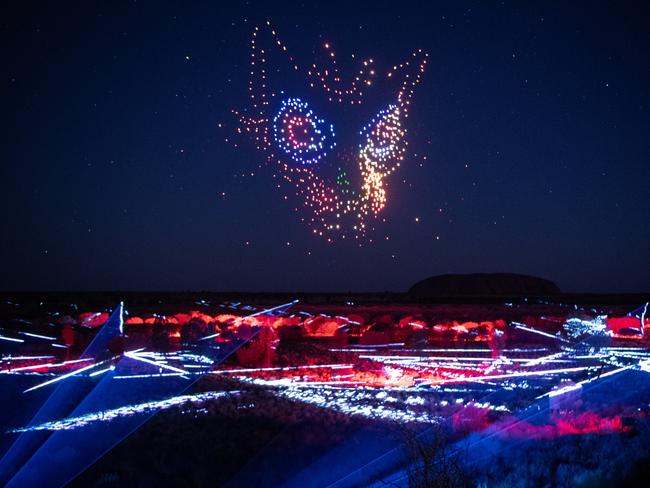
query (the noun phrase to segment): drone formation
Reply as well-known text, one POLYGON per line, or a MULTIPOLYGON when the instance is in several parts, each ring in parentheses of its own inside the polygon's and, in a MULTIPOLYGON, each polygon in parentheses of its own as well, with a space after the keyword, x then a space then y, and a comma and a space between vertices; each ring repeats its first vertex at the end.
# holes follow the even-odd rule
POLYGON ((356 135, 359 142, 357 147, 338 149, 334 127, 316 114, 308 101, 298 97, 287 96, 283 90, 271 88, 270 77, 272 73, 277 76, 280 70, 270 62, 271 50, 278 50, 289 63, 290 70, 306 76, 306 85, 329 103, 336 104, 361 105, 376 82, 379 72, 373 59, 363 60, 351 79, 344 81, 335 53, 329 43, 324 44, 327 66, 322 67, 314 63, 303 69, 298 65, 268 21, 265 28, 255 27, 251 40, 250 77, 248 90, 251 106, 242 112, 234 111, 239 120, 238 133, 251 136, 257 149, 264 153, 266 163, 272 166, 275 178, 285 182, 307 210, 307 216, 302 218, 311 228, 313 233, 332 242, 337 239, 362 239, 372 227, 371 220, 377 218, 388 202, 388 178, 404 161, 408 144, 404 127, 415 89, 420 82, 427 62, 428 54, 420 50, 415 51, 407 60, 388 69, 385 75, 386 81, 397 87, 394 96, 356 135), (323 176, 322 166, 336 167, 337 175, 333 180, 323 176), (350 174, 358 175, 360 184, 351 184, 350 174), (266 45, 259 40, 266 32, 271 36, 266 45), (356 166, 356 173, 344 169, 356 166))

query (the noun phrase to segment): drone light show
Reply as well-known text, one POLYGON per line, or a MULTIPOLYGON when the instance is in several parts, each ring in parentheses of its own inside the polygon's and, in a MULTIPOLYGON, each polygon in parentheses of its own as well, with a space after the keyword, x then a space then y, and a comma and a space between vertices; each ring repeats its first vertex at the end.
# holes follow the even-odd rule
POLYGON ((186 2, 140 0, 131 2, 7 2, 3 11, 3 144, 0 298, 0 488, 226 487, 231 488, 502 488, 646 486, 650 477, 650 106, 647 7, 626 2, 468 2, 289 2, 285 0, 186 2))
POLYGON ((298 65, 273 27, 268 21, 265 26, 254 28, 251 42, 249 96, 251 105, 246 111, 238 112, 240 126, 236 131, 250 136, 268 164, 273 167, 274 176, 284 181, 299 200, 308 216, 303 219, 316 235, 325 237, 328 242, 347 238, 360 239, 370 230, 388 202, 388 178, 403 162, 407 153, 406 124, 416 87, 421 83, 429 55, 419 48, 401 62, 381 73, 373 58, 359 60, 353 74, 343 73, 337 62, 337 54, 329 42, 323 45, 327 61, 326 65, 309 64, 305 66, 298 65), (279 51, 305 79, 314 98, 327 100, 328 104, 358 106, 364 104, 368 93, 382 82, 393 88, 391 98, 358 133, 358 145, 347 152, 337 150, 335 126, 316 116, 308 100, 287 96, 282 89, 271 89, 271 79, 278 72, 268 59, 272 51, 279 51), (324 176, 323 165, 339 168, 335 179, 324 176), (351 186, 349 176, 356 171, 360 183, 356 189, 351 186))

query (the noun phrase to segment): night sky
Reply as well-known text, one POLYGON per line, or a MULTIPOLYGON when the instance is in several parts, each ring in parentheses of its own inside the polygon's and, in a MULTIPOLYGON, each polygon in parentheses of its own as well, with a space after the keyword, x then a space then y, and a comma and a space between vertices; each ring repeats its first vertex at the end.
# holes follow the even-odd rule
MULTIPOLYGON (((355 2, 137 2, 25 2, 2 15, 3 52, 2 99, 4 146, 0 178, 3 218, 0 288, 7 290, 101 290, 400 291, 431 274, 498 271, 526 273, 552 279, 566 292, 634 292, 650 290, 650 32, 647 14, 632 3, 558 2, 355 2), (332 243, 313 235, 300 218, 303 212, 295 196, 277 189, 269 167, 248 139, 235 135, 236 120, 231 111, 248 105, 249 50, 252 28, 270 20, 294 56, 305 64, 320 55, 323 42, 332 42, 342 58, 354 54, 376 58, 379 68, 393 66, 419 47, 429 52, 429 63, 406 121, 410 149, 399 172, 390 177, 386 210, 363 246, 349 240, 332 243)), ((309 103, 337 123, 337 135, 353 134, 361 121, 384 107, 374 102, 354 113, 328 106, 315 95, 309 103)))

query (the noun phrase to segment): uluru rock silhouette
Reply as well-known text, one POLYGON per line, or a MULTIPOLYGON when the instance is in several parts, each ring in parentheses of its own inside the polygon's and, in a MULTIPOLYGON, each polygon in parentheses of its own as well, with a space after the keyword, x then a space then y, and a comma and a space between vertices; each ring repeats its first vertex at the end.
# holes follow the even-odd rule
POLYGON ((443 296, 518 296, 541 295, 551 295, 560 293, 559 287, 551 281, 534 276, 512 273, 475 273, 471 274, 448 274, 432 276, 416 283, 409 289, 409 294, 420 297, 443 296))

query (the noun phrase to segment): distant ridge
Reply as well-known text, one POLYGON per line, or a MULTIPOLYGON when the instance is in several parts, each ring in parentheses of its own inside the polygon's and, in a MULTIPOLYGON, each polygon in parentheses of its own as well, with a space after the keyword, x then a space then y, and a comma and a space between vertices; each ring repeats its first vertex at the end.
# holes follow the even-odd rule
POLYGON ((559 287, 551 281, 533 276, 511 273, 476 273, 472 274, 448 274, 432 276, 416 283, 409 290, 410 295, 422 297, 447 296, 515 296, 538 295, 551 295, 560 293, 559 287))

